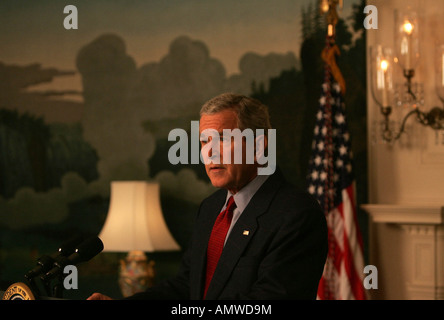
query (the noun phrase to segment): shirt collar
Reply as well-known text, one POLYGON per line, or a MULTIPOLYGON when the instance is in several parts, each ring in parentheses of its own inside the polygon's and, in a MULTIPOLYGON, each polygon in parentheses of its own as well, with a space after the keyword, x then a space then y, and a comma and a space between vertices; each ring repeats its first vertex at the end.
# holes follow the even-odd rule
POLYGON ((266 175, 257 175, 254 179, 245 186, 234 195, 228 190, 225 204, 231 196, 233 196, 235 201, 237 210, 243 212, 253 196, 266 180, 270 176, 266 175))

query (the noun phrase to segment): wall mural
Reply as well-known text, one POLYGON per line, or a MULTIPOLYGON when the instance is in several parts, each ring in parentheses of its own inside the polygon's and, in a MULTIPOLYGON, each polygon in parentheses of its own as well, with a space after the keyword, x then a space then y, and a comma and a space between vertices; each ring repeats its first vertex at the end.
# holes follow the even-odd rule
MULTIPOLYGON (((168 162, 168 150, 174 142, 168 141, 168 133, 175 128, 190 129, 190 121, 199 119, 198 110, 206 100, 220 93, 230 91, 256 97, 268 105, 272 122, 277 132, 277 163, 290 181, 304 188, 311 147, 311 140, 323 75, 321 57, 326 31, 324 17, 319 14, 316 0, 290 1, 239 1, 156 0, 144 1, 70 1, 78 10, 78 29, 65 29, 64 1, 7 1, 0 2, 0 20, 2 24, 0 59, 0 289, 4 289, 12 282, 20 281, 41 255, 52 253, 69 234, 98 235, 108 212, 111 180, 157 180, 161 186, 162 209, 170 230, 182 248, 186 247, 195 214, 201 200, 215 190, 207 178, 202 164, 173 165, 168 162)), ((359 204, 365 202, 367 194, 366 157, 365 34, 362 26, 364 1, 354 0, 345 2, 337 28, 337 44, 342 48, 338 63, 349 87, 345 99, 352 139, 359 204)), ((69 293, 71 297, 84 298, 95 289, 118 297, 116 276, 119 254, 103 253, 79 268, 81 290, 69 293)), ((177 271, 180 253, 168 254, 155 254, 159 280, 177 271)), ((365 215, 360 212, 361 227, 366 240, 365 215)))

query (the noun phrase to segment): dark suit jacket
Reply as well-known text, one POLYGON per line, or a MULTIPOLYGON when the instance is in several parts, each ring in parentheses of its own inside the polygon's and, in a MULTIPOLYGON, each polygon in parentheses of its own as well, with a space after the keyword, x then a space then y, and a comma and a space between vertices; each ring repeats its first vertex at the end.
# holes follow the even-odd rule
MULTIPOLYGON (((284 181, 281 173, 277 172, 268 178, 253 197, 235 225, 226 243, 205 299, 315 299, 318 285, 323 269, 328 249, 326 219, 316 200, 307 193, 299 190, 284 181)), ((221 189, 203 201, 199 209, 192 240, 184 255, 180 269, 176 277, 150 289, 145 292, 134 295, 129 299, 202 299, 205 275, 207 245, 214 222, 225 202, 227 191, 221 189)))

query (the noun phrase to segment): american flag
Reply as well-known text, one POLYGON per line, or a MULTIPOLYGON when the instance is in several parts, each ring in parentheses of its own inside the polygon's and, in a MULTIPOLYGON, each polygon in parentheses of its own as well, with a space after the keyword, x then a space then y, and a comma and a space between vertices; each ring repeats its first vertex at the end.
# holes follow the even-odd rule
POLYGON ((323 300, 349 300, 354 299, 361 300, 366 298, 365 291, 363 287, 363 258, 362 241, 356 216, 355 185, 352 167, 352 155, 350 137, 347 126, 343 99, 340 85, 333 78, 330 65, 326 63, 324 81, 317 114, 308 177, 308 191, 317 198, 323 209, 327 220, 328 228, 329 251, 321 280, 319 284, 317 298, 323 300))

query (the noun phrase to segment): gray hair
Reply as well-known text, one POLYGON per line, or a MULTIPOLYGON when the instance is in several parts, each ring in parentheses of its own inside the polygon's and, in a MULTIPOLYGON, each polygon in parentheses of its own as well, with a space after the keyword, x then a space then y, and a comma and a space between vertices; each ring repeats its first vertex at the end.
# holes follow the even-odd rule
POLYGON ((267 129, 271 129, 270 119, 267 106, 266 106, 256 99, 241 95, 232 93, 224 93, 207 101, 202 107, 200 111, 200 116, 214 114, 226 110, 232 110, 236 112, 238 120, 238 126, 240 130, 252 129, 254 133, 257 129, 264 129, 266 136, 268 131, 267 129))

